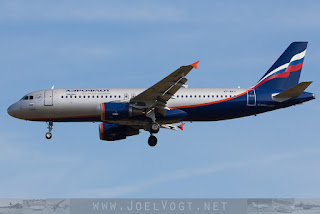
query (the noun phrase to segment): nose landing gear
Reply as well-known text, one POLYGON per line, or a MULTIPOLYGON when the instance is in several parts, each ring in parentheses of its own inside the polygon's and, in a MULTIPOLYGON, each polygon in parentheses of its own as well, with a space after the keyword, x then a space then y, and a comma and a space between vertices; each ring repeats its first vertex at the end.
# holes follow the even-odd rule
POLYGON ((50 121, 48 122, 47 123, 48 127, 47 127, 49 131, 47 132, 45 136, 46 136, 46 140, 47 138, 48 140, 52 138, 52 133, 51 132, 53 128, 53 123, 54 122, 50 121))

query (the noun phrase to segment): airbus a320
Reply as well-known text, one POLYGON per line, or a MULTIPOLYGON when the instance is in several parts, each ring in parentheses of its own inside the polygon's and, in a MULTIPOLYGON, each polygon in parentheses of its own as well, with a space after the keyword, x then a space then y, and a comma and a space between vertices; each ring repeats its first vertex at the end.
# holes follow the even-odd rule
POLYGON ((122 88, 115 89, 107 88, 51 89, 34 91, 26 95, 19 101, 11 105, 7 111, 12 117, 30 121, 42 121, 47 122, 49 131, 45 134, 47 139, 52 139, 53 122, 101 122, 99 126, 100 140, 113 141, 125 139, 129 136, 138 135, 141 129, 147 131, 151 134, 147 142, 151 146, 158 144, 155 135, 162 128, 176 130, 183 129, 184 122, 201 121, 217 121, 238 118, 262 113, 303 103, 315 99, 315 94, 304 91, 312 82, 299 82, 302 67, 307 47, 307 42, 293 42, 254 86, 247 88, 187 88, 187 75, 193 68, 197 68, 197 62, 186 66, 182 66, 160 81, 147 89, 122 88))

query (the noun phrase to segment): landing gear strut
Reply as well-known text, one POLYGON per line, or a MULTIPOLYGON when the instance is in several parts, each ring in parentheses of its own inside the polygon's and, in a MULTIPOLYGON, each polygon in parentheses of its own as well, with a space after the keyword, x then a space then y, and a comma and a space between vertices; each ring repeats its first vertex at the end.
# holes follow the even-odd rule
POLYGON ((152 134, 158 133, 160 129, 160 123, 159 125, 156 121, 155 112, 154 108, 146 113, 146 116, 151 119, 149 127, 150 136, 148 140, 148 142, 149 146, 153 147, 156 146, 157 142, 157 138, 152 134))
POLYGON ((53 128, 53 123, 54 122, 50 121, 48 122, 47 123, 48 127, 47 127, 49 131, 46 133, 46 137, 47 139, 51 139, 52 137, 52 133, 51 132, 53 128))
POLYGON ((155 136, 151 135, 148 140, 149 147, 150 146, 152 147, 156 146, 157 142, 157 138, 155 136))

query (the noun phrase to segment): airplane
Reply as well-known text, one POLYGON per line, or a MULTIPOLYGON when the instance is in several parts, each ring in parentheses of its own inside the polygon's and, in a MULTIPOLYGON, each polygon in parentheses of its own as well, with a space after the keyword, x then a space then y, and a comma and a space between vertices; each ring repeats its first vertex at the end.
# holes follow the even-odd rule
POLYGON ((46 200, 40 199, 31 199, 33 200, 28 200, 26 201, 26 205, 25 207, 33 211, 43 211, 46 207, 46 200))
POLYGON ((295 209, 290 206, 286 207, 287 206, 275 206, 274 209, 274 211, 284 213, 292 213, 294 210, 295 209))
POLYGON ((9 206, 4 206, 0 207, 1 208, 6 208, 13 209, 11 208, 19 209, 23 208, 23 205, 21 203, 17 203, 13 204, 10 202, 9 201, 9 206))
POLYGON ((315 208, 320 208, 320 205, 311 204, 307 203, 300 202, 299 204, 295 205, 295 207, 301 208, 305 210, 309 210, 315 208))
POLYGON ((56 203, 48 203, 55 212, 56 210, 56 209, 60 208, 65 209, 69 206, 66 204, 62 205, 62 203, 66 200, 62 200, 56 203))
POLYGON ((269 208, 269 206, 265 204, 257 204, 254 202, 252 202, 252 207, 256 208, 257 209, 265 209, 269 208))
POLYGON ((43 211, 45 208, 45 206, 41 205, 34 205, 27 208, 30 209, 33 211, 43 211))
POLYGON ((90 89, 84 88, 78 88, 72 89, 68 88, 58 89, 48 89, 35 91, 23 96, 21 100, 11 105, 7 111, 13 117, 30 121, 42 121, 48 124, 47 140, 52 138, 53 122, 100 122, 99 127, 100 140, 113 141, 125 139, 129 136, 138 135, 142 129, 151 133, 147 143, 154 147, 157 143, 157 139, 154 135, 162 128, 174 130, 183 130, 183 122, 206 121, 217 121, 255 115, 303 103, 315 99, 315 93, 304 92, 312 82, 299 82, 302 67, 307 47, 307 42, 293 42, 254 86, 247 88, 187 88, 187 75, 193 68, 197 69, 197 65, 199 61, 179 68, 157 83, 147 89, 135 89, 131 88, 125 89, 97 88, 90 89), (175 124, 182 123, 180 126, 175 124))

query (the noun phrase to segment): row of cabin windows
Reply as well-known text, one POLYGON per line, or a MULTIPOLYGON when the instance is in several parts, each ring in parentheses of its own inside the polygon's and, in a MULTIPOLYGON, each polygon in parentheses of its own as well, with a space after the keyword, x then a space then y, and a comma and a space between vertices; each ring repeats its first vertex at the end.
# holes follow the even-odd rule
MULTIPOLYGON (((177 95, 177 98, 185 98, 183 97, 188 98, 194 98, 192 97, 197 98, 206 98, 206 95, 197 95, 199 96, 195 95, 188 95, 190 96, 186 95, 177 95)), ((232 95, 213 95, 209 96, 211 95, 207 95, 208 98, 212 97, 213 98, 217 97, 216 98, 222 97, 221 98, 225 97, 226 98, 230 97, 231 99, 232 95)), ((234 97, 236 97, 235 94, 234 97)))
MULTIPOLYGON (((87 98, 121 98, 121 95, 105 95, 107 96, 99 95, 87 95, 87 98)), ((206 98, 206 95, 189 95, 177 95, 177 98, 194 98, 206 98)), ((232 97, 232 95, 211 95, 212 98, 217 98, 222 97, 220 98, 226 97, 224 98, 232 97)), ((86 98, 86 95, 82 96, 81 95, 77 96, 69 95, 71 96, 65 96, 65 98, 70 98, 86 98)), ((208 98, 210 98, 210 95, 207 95, 208 98)), ((61 96, 61 98, 64 98, 64 96, 61 96)), ((33 100, 33 96, 29 96, 32 97, 33 100)), ((236 97, 235 94, 234 97, 236 97)))

